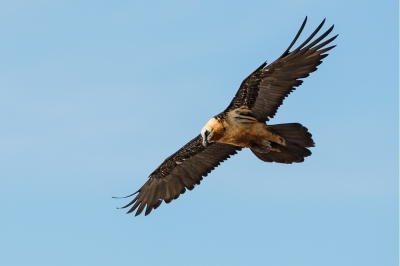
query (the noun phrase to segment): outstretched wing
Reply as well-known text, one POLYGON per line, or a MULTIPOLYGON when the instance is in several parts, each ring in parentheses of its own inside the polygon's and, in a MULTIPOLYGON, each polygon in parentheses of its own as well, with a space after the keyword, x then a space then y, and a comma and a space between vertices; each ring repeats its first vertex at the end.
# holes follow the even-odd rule
POLYGON ((302 32, 307 21, 306 17, 296 36, 288 48, 279 58, 269 65, 263 64, 244 80, 232 101, 224 113, 242 106, 247 106, 251 111, 253 116, 260 121, 266 122, 269 118, 273 118, 283 101, 294 89, 302 84, 301 78, 306 78, 312 72, 317 71, 317 66, 322 63, 322 59, 329 55, 325 53, 336 46, 325 47, 337 37, 337 35, 325 41, 322 40, 333 30, 334 25, 312 42, 311 41, 323 26, 325 19, 322 22, 312 34, 297 48, 290 52, 290 50, 302 32))
POLYGON ((149 176, 149 180, 136 192, 130 196, 137 194, 135 198, 128 204, 121 208, 125 208, 133 205, 128 212, 129 214, 137 209, 135 216, 139 215, 146 206, 145 216, 147 215, 154 209, 155 209, 164 201, 168 203, 177 198, 184 193, 186 189, 192 190, 196 184, 198 185, 203 178, 222 162, 238 152, 242 147, 219 143, 212 143, 209 147, 205 148, 202 143, 201 134, 196 137, 179 150, 168 158, 149 176))

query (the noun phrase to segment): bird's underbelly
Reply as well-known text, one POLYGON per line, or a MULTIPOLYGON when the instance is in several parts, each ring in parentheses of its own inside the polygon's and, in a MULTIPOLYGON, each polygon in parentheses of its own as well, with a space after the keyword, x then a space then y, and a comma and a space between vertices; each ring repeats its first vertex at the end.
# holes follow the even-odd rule
POLYGON ((222 138, 217 141, 219 142, 229 144, 237 146, 250 148, 261 143, 266 140, 274 142, 284 146, 286 145, 284 139, 278 135, 270 131, 267 125, 260 122, 249 124, 235 124, 227 128, 222 138))

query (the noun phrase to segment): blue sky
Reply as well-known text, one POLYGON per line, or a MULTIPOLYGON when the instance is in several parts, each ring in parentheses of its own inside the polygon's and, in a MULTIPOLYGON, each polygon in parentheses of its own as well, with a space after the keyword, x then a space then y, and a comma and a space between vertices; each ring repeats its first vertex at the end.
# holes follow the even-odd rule
POLYGON ((24 1, 1 1, 0 16, 0 188, 0 240, 1 260, 4 265, 350 265, 398 265, 399 233, 399 175, 398 43, 399 26, 397 1, 204 1, 24 1), (316 143, 313 153, 303 164, 286 165, 262 163, 248 151, 243 151, 224 163, 203 180, 202 184, 170 204, 163 204, 148 216, 135 217, 115 208, 127 203, 128 199, 112 200, 111 196, 125 196, 135 191, 146 181, 148 176, 164 159, 198 134, 209 118, 226 108, 244 78, 266 60, 272 63, 291 42, 306 15, 309 19, 302 40, 326 17, 326 28, 335 23, 334 34, 340 34, 324 63, 282 105, 272 123, 300 122, 310 130, 316 143))

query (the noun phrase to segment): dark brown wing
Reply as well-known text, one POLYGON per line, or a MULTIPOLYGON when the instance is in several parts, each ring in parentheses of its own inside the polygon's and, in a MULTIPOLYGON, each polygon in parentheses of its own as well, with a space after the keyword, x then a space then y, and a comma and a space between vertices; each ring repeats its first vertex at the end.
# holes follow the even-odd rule
POLYGON ((121 208, 125 208, 133 205, 128 212, 129 214, 137 209, 135 216, 139 215, 146 206, 145 215, 148 215, 152 210, 157 208, 161 204, 163 200, 168 203, 177 198, 185 192, 186 188, 192 190, 196 184, 198 185, 203 178, 222 162, 238 152, 242 147, 219 143, 212 143, 209 147, 205 148, 202 143, 201 135, 198 135, 178 151, 169 157, 149 176, 149 180, 136 192, 130 196, 137 194, 135 198, 128 204, 121 208))
POLYGON ((312 42, 311 41, 323 26, 325 19, 316 29, 300 46, 291 52, 290 50, 300 35, 307 21, 307 16, 294 39, 286 51, 276 60, 268 66, 264 63, 243 81, 237 93, 225 112, 235 109, 244 105, 248 107, 252 112, 253 116, 260 121, 264 122, 274 117, 278 108, 286 97, 298 86, 302 84, 301 78, 306 78, 312 72, 316 71, 318 65, 322 63, 322 59, 329 55, 325 53, 336 46, 325 47, 337 37, 337 35, 323 42, 323 39, 333 30, 333 26, 312 42))

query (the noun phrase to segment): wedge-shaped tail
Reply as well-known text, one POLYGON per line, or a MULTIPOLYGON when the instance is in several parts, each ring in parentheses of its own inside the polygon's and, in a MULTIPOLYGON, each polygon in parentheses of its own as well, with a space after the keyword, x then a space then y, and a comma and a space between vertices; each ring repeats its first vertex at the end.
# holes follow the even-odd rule
POLYGON ((291 123, 287 124, 281 124, 273 125, 269 126, 270 129, 285 139, 286 143, 285 147, 275 143, 271 143, 273 147, 279 148, 280 152, 273 151, 266 153, 259 153, 253 150, 252 151, 259 159, 265 162, 273 162, 290 164, 296 162, 303 162, 305 157, 310 156, 311 152, 307 147, 313 147, 314 143, 312 139, 312 135, 308 132, 307 128, 298 123, 291 123))

